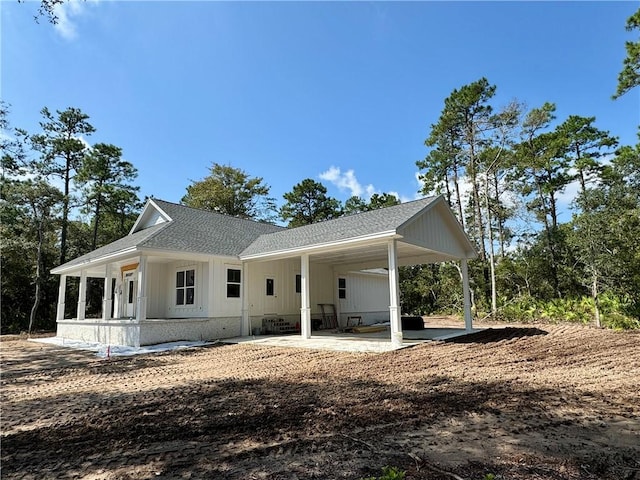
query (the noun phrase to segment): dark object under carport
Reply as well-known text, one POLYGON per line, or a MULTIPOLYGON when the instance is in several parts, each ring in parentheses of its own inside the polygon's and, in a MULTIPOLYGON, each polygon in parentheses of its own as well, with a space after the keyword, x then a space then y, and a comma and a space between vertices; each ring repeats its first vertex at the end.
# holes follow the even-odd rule
POLYGON ((424 330, 424 322, 422 317, 418 316, 403 316, 401 318, 402 330, 424 330))

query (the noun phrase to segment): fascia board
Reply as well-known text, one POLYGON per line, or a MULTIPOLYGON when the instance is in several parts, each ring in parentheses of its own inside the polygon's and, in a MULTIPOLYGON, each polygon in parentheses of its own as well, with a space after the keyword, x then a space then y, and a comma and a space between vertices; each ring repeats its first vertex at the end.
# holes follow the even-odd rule
POLYGON ((239 256, 227 255, 206 254, 194 252, 180 251, 169 249, 160 249, 156 248, 152 249, 142 248, 139 250, 142 255, 153 256, 167 258, 173 258, 181 260, 184 259, 192 259, 200 261, 207 261, 213 258, 217 258, 225 260, 232 260, 238 263, 239 259, 239 256))
POLYGON ((335 250, 339 247, 347 247, 378 243, 377 241, 384 239, 403 238, 394 230, 390 230, 384 232, 337 241, 300 247, 279 250, 266 253, 247 255, 240 255, 241 261, 260 260, 264 260, 281 257, 291 257, 306 253, 312 254, 335 250))
POLYGON ((132 247, 127 249, 101 256, 76 264, 65 267, 56 267, 51 270, 51 274, 64 274, 85 269, 92 266, 109 263, 109 261, 113 261, 130 256, 133 254, 139 254, 137 247, 132 247))

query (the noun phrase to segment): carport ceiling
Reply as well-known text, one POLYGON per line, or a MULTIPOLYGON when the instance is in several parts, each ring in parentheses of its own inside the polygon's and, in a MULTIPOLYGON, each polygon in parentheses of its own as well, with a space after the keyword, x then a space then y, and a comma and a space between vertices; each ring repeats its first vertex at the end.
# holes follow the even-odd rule
MULTIPOLYGON (((336 249, 310 254, 310 261, 317 264, 345 265, 354 264, 370 265, 372 267, 388 267, 388 246, 387 241, 383 243, 353 246, 336 249)), ((438 252, 399 241, 397 243, 397 256, 399 265, 413 265, 423 263, 429 263, 450 260, 449 256, 438 252)))

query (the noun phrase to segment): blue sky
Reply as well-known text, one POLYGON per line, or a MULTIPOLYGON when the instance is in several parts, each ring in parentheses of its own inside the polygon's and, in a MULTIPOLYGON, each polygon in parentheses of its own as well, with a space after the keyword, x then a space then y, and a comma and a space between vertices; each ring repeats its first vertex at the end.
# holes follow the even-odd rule
POLYGON ((416 162, 428 153, 423 142, 452 90, 485 76, 498 90, 493 103, 497 108, 516 98, 535 108, 546 101, 556 102, 559 122, 571 114, 597 117, 596 125, 618 136, 623 144, 635 144, 640 108, 639 88, 616 101, 611 100, 625 53, 624 42, 635 37, 624 30, 625 21, 638 7, 637 2, 519 2, 135 2, 96 0, 66 4, 57 26, 32 20, 38 4, 1 0, 1 97, 11 104, 11 125, 37 131, 41 107, 62 110, 73 105, 88 114, 97 131, 88 141, 113 143, 123 149, 123 156, 138 168, 141 194, 179 202, 191 180, 203 179, 213 162, 232 165, 264 179, 278 201, 305 177, 324 182, 331 195, 343 201, 354 193, 395 192, 405 201, 417 197, 416 162))

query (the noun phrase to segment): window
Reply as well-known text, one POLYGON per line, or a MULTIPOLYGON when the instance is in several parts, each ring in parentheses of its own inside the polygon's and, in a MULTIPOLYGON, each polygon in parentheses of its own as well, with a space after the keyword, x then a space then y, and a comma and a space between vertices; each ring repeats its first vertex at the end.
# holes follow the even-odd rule
POLYGON ((134 283, 133 281, 129 281, 128 284, 128 288, 127 303, 131 304, 133 303, 134 291, 134 283))
POLYGON ((241 270, 237 269, 233 269, 229 268, 227 271, 227 298, 240 298, 241 282, 241 270))
POLYGON ((301 276, 300 274, 296 274, 295 279, 295 293, 301 293, 301 276))
POLYGON ((267 278, 266 281, 266 295, 269 296, 274 296, 274 279, 270 278, 267 278))
POLYGON ((188 269, 186 270, 181 270, 176 272, 176 305, 193 305, 195 302, 195 269, 188 269))
POLYGON ((339 278, 338 281, 338 295, 339 299, 346 299, 346 279, 344 278, 339 278))

